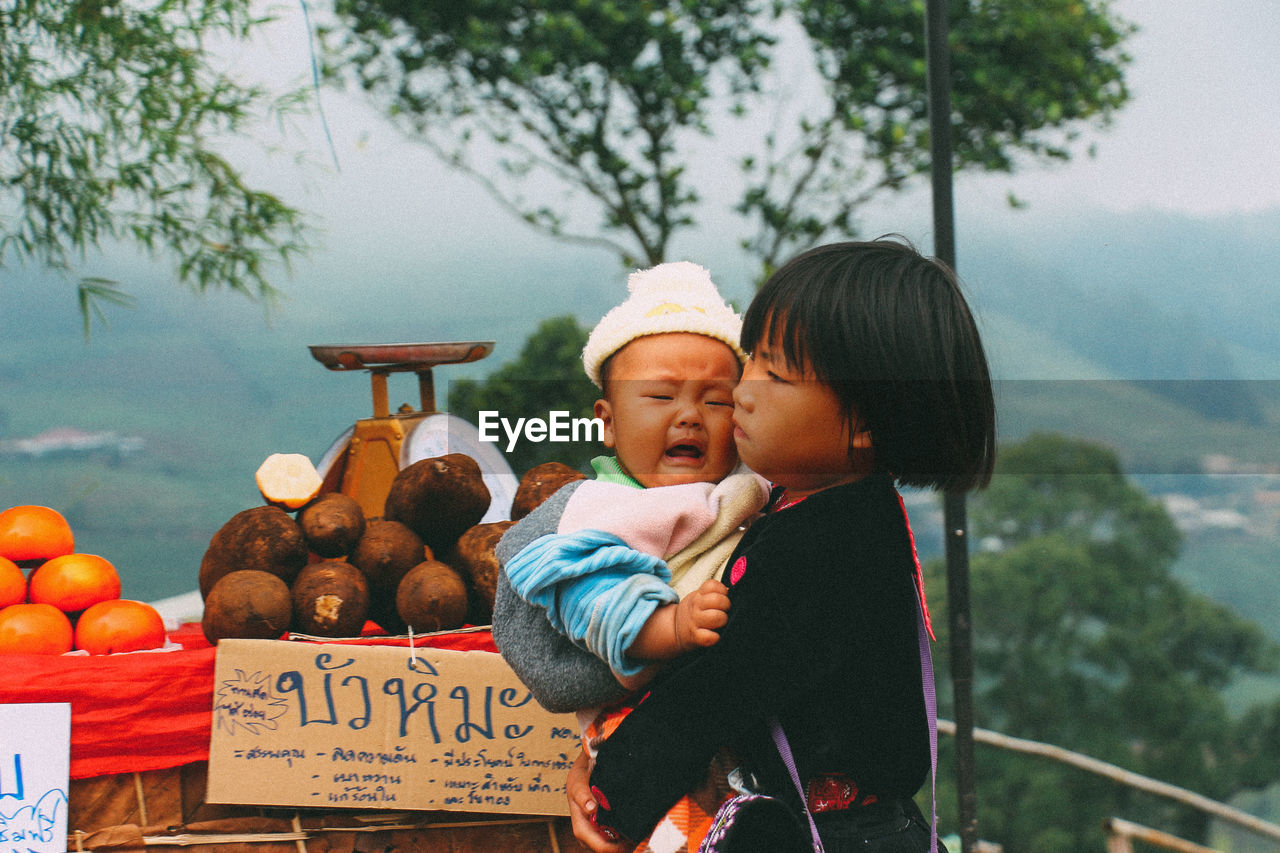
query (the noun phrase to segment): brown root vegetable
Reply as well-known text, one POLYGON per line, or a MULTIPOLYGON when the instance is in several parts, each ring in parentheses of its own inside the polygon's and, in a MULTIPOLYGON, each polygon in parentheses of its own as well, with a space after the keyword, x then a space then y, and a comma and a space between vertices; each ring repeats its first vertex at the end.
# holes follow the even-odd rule
POLYGON ((244 570, 266 571, 279 577, 287 586, 307 562, 307 547, 300 527, 293 517, 278 507, 262 506, 242 511, 231 518, 214 534, 202 559, 199 574, 199 585, 202 596, 207 597, 214 584, 229 573, 244 570))
POLYGON ((369 586, 364 574, 356 567, 342 560, 330 559, 308 565, 299 573, 292 587, 293 631, 324 637, 353 637, 361 634, 369 609, 369 586))
POLYGON ((202 629, 207 639, 214 644, 226 638, 278 639, 289 630, 291 622, 292 602, 288 585, 275 574, 259 570, 242 570, 225 575, 213 585, 205 599, 202 621, 202 629))
POLYGON ((467 615, 468 601, 466 586, 460 574, 449 566, 436 560, 427 560, 414 567, 407 573, 397 589, 396 608, 401 618, 413 631, 424 633, 457 628, 464 624, 467 615))
POLYGON ((494 551, 502 536, 515 522, 510 520, 475 525, 463 534, 445 559, 446 563, 457 570, 463 577, 468 587, 470 595, 469 620, 474 624, 490 624, 492 618, 498 571, 498 561, 494 551))
POLYGON ((384 509, 384 518, 402 522, 413 530, 434 553, 443 553, 469 528, 481 521, 489 506, 491 497, 478 464, 469 456, 455 453, 421 460, 399 471, 390 486, 384 509))
POLYGON ((560 462, 547 462, 529 469, 521 479, 514 497, 510 515, 512 520, 520 520, 567 483, 586 478, 584 474, 560 462))
POLYGON ((303 507, 320 493, 323 481, 316 468, 306 455, 278 453, 267 457, 255 473, 255 480, 260 492, 268 504, 292 511, 303 507))
POLYGON ((394 591, 407 572, 425 559, 430 559, 432 555, 417 534, 403 523, 382 519, 375 519, 367 522, 365 532, 360 538, 348 559, 364 573, 372 589, 394 591))
POLYGON ((366 530, 366 521, 360 505, 354 498, 338 492, 329 492, 321 495, 301 510, 297 518, 308 547, 317 556, 331 558, 349 555, 366 530))
POLYGON ((391 635, 401 635, 406 633, 407 625, 398 613, 396 606, 396 589, 378 589, 370 587, 370 602, 367 618, 391 635))

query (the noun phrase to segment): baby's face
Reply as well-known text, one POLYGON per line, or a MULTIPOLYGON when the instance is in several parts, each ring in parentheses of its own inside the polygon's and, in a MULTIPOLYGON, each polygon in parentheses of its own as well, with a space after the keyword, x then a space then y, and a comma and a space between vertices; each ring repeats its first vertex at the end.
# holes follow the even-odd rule
POLYGON ((669 333, 636 338, 614 354, 610 362, 605 397, 595 404, 595 415, 604 421, 604 444, 614 449, 623 468, 645 487, 720 481, 736 466, 737 456, 732 437, 733 393, 741 368, 733 350, 724 343, 702 335, 687 333, 669 333))

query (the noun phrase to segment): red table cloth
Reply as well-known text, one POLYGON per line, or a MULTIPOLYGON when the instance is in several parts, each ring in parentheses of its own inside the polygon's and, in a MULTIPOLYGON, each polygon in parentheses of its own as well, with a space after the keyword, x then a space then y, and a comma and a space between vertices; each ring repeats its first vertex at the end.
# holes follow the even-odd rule
MULTIPOLYGON (((71 703, 70 777, 74 779, 129 772, 165 769, 208 759, 216 649, 206 642, 198 625, 185 625, 170 634, 170 640, 181 649, 98 656, 71 655, 49 656, 19 654, 0 656, 0 703, 71 703)), ((496 652, 489 631, 466 631, 415 638, 415 644, 455 650, 496 652)), ((369 636, 344 642, 408 646, 408 639, 369 636)))

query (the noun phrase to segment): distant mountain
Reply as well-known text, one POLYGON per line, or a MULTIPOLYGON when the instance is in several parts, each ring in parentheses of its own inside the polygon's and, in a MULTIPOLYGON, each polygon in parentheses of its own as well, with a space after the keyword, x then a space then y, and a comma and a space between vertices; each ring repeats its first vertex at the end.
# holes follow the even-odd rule
POLYGON ((1280 210, 1256 214, 1209 218, 1154 214, 1095 213, 1070 219, 1029 220, 1027 229, 1014 235, 974 232, 965 248, 963 270, 984 310, 1001 312, 1057 339, 1061 344, 1119 375, 1135 378, 1209 379, 1280 379, 1280 338, 1275 325, 1280 313, 1280 210))
POLYGON ((1268 421, 1255 380, 1280 379, 1280 337, 1274 325, 1280 314, 1280 210, 1264 214, 1203 220, 1165 215, 1104 215, 1030 228, 1015 241, 978 234, 967 247, 965 271, 981 310, 1007 318, 1003 326, 1015 336, 996 340, 996 346, 1038 342, 1004 364, 1017 377, 1061 378, 1078 369, 1077 378, 1108 377, 1161 381, 1148 389, 1213 420, 1264 425, 1268 421))
MULTIPOLYGON (((317 460, 347 426, 372 413, 367 377, 327 370, 309 355, 308 344, 483 339, 499 342, 492 356, 478 363, 437 369, 437 400, 446 400, 448 380, 481 375, 515 356, 540 319, 565 312, 592 323, 623 293, 625 274, 609 256, 576 249, 532 250, 518 243, 516 251, 472 258, 465 251, 428 253, 417 260, 341 256, 300 269, 273 316, 235 294, 190 295, 150 264, 120 264, 119 275, 140 300, 134 310, 107 308, 110 325, 84 340, 70 285, 48 274, 0 270, 0 439, 26 438, 57 427, 141 438, 146 452, 124 456, 50 459, 0 458, 0 505, 38 502, 68 508, 87 548, 119 557, 143 588, 128 594, 154 598, 190 590, 207 539, 232 513, 259 502, 252 473, 270 452, 302 452, 317 460)), ((1002 437, 1048 429, 1096 439, 1116 448, 1132 473, 1197 472, 1207 452, 1273 464, 1280 410, 1280 338, 1274 327, 1280 300, 1271 272, 1280 268, 1279 215, 1244 221, 1162 221, 1148 217, 1097 217, 1088 228, 1030 229, 1015 242, 974 235, 964 244, 962 265, 997 374, 1002 437)), ((749 277, 743 264, 718 277, 739 307, 750 299, 749 277)), ((413 380, 391 377, 391 404, 417 401, 413 380)))

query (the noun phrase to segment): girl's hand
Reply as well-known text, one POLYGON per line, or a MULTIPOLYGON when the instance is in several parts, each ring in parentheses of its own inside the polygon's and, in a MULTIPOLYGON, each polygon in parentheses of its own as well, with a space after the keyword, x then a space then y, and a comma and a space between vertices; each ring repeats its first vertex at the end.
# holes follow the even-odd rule
POLYGON ((575 837, 584 845, 594 853, 628 853, 632 848, 624 843, 612 842, 603 836, 590 818, 598 807, 590 791, 590 774, 591 768, 588 756, 585 751, 580 753, 570 770, 566 782, 566 794, 568 799, 572 826, 575 837))
POLYGON ((719 639, 719 631, 728 621, 727 611, 730 605, 727 587, 715 579, 709 579, 675 605, 675 629, 677 646, 684 651, 714 645, 719 639))

